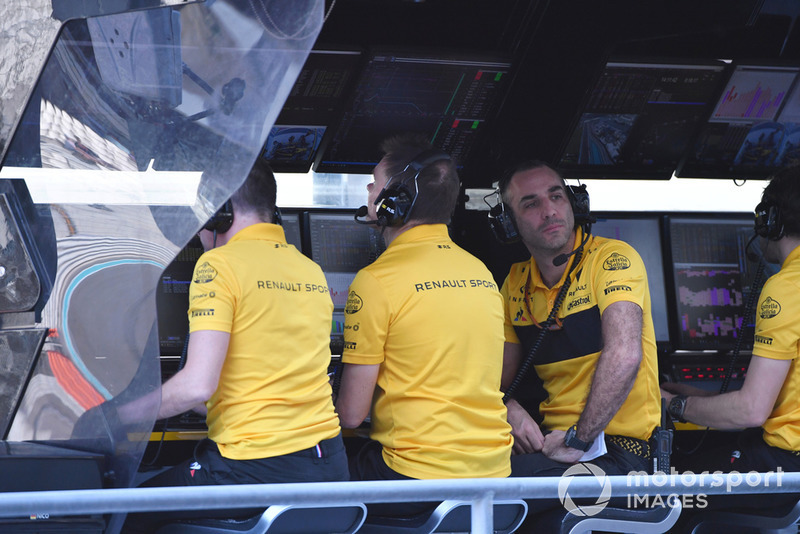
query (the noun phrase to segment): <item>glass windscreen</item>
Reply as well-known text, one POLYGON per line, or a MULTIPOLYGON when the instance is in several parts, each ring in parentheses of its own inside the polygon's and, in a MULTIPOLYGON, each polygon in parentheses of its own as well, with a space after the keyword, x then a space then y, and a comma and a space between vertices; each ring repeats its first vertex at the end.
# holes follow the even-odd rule
MULTIPOLYGON (((275 3, 216 0, 70 21, 64 25, 11 141, 0 172, 2 276, 0 320, 0 354, 15 356, 14 379, 3 391, 5 440, 14 441, 45 441, 69 449, 87 450, 105 455, 115 476, 104 481, 107 486, 129 486, 148 439, 160 405, 159 334, 156 313, 157 289, 165 270, 203 224, 243 181, 260 151, 322 25, 323 0, 298 0, 281 9, 275 3)), ((178 345, 183 332, 170 332, 178 345)))

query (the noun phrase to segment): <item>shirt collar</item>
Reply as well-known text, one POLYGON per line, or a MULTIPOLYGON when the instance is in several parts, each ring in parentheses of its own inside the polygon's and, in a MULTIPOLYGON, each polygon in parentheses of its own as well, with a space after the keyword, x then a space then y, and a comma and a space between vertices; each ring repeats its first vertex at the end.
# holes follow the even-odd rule
POLYGON ((444 224, 421 224, 404 231, 393 240, 389 246, 390 247, 407 243, 431 240, 449 239, 448 227, 444 224))
POLYGON ((279 225, 268 223, 257 223, 243 228, 230 238, 228 242, 232 242, 246 240, 259 240, 274 241, 280 243, 286 244, 285 234, 283 228, 279 225))

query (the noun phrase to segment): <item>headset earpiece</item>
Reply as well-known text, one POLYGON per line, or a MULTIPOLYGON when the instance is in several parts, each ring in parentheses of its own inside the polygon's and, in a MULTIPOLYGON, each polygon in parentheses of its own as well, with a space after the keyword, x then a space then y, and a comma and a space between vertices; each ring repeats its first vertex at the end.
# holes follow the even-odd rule
POLYGON ((511 210, 502 201, 490 208, 488 219, 490 227, 496 239, 503 244, 512 244, 520 240, 519 234, 511 210))
POLYGON ((780 211, 778 207, 774 205, 770 205, 765 202, 760 202, 755 209, 754 230, 758 236, 771 240, 777 240, 783 237, 784 233, 784 227, 780 215, 780 211))
POLYGON ((232 225, 234 216, 232 201, 230 199, 225 202, 209 220, 205 224, 203 228, 212 232, 223 233, 229 230, 232 225))
POLYGON ((406 223, 409 219, 418 195, 418 190, 416 182, 419 175, 427 166, 442 160, 451 161, 450 155, 438 149, 428 149, 419 154, 399 173, 389 178, 388 184, 379 194, 376 200, 376 215, 379 226, 398 226, 406 223), (413 170, 413 178, 394 180, 398 177, 406 173, 410 174, 413 170), (414 191, 409 188, 409 183, 414 183, 414 191))
POLYGON ((397 226, 405 223, 408 219, 416 194, 411 192, 405 184, 399 183, 391 185, 380 193, 377 199, 376 214, 380 226, 397 226))
POLYGON ((566 191, 571 205, 576 226, 584 226, 596 222, 595 217, 590 214, 590 198, 585 183, 578 186, 567 186, 566 191))

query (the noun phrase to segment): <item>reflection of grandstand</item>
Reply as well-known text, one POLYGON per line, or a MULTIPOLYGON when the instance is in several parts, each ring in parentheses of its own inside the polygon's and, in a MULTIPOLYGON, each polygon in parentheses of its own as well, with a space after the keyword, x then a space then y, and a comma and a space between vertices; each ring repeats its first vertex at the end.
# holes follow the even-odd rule
POLYGON ((753 126, 747 136, 741 148, 734 159, 734 164, 743 166, 764 167, 773 165, 784 137, 784 127, 780 123, 766 122, 753 126))
POLYGON ((785 127, 785 133, 784 138, 775 161, 775 166, 787 166, 800 164, 800 124, 787 124, 785 127))
POLYGON ((632 114, 600 115, 593 114, 585 114, 581 120, 581 124, 578 130, 581 136, 578 160, 578 164, 594 164, 609 165, 614 163, 619 156, 622 146, 626 141, 636 116, 632 114))

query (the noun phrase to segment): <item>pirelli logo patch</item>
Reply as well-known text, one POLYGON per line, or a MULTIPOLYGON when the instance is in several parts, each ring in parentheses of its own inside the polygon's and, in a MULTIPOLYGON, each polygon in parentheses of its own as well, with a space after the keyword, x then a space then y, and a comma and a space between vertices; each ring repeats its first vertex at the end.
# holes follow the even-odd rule
POLYGON ((604 261, 603 265, 603 269, 609 271, 613 271, 624 270, 630 268, 631 264, 630 260, 628 258, 621 254, 614 252, 604 261))
POLYGON ((206 283, 210 282, 215 279, 218 273, 216 269, 208 262, 204 262, 204 263, 196 268, 195 272, 195 276, 194 283, 206 283))
POLYGON ((629 292, 633 290, 630 286, 622 285, 616 285, 607 288, 604 290, 604 294, 607 295, 614 292, 621 291, 629 292))
POLYGON ((781 311, 781 306, 778 301, 777 301, 771 297, 767 297, 761 305, 759 312, 760 318, 764 319, 768 319, 776 317, 781 311))
POLYGON ((768 337, 759 335, 755 335, 755 342, 764 345, 772 345, 773 341, 773 339, 768 337))

